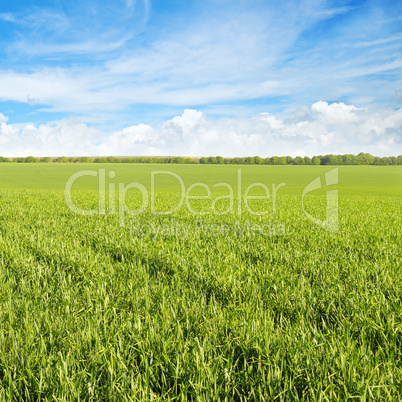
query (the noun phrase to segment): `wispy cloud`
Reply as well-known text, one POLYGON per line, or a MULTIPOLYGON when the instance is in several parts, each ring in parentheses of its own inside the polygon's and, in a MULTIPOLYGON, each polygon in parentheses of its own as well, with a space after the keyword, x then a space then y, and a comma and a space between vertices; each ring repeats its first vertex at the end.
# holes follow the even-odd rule
POLYGON ((149 0, 139 0, 135 2, 128 2, 121 0, 114 1, 112 6, 91 0, 83 5, 79 3, 68 3, 63 11, 56 9, 38 7, 40 6, 29 7, 25 10, 17 13, 9 13, 1 14, 0 18, 15 23, 15 28, 18 33, 14 40, 9 43, 7 48, 8 52, 37 57, 42 56, 66 54, 64 56, 79 54, 92 54, 113 51, 121 47, 129 40, 142 31, 149 18, 149 0))
POLYGON ((402 34, 399 34, 388 37, 369 41, 364 41, 355 43, 355 47, 361 47, 363 48, 375 46, 387 44, 396 42, 395 44, 399 49, 401 46, 402 34))
MULTIPOLYGON (((284 69, 283 64, 287 54, 302 32, 325 15, 322 10, 304 21, 304 13, 289 15, 277 9, 268 9, 261 12, 250 11, 240 19, 235 15, 209 22, 207 30, 203 20, 196 19, 187 25, 147 44, 128 49, 120 57, 83 68, 48 68, 30 73, 19 73, 3 72, 3 82, 0 91, 0 97, 23 101, 27 95, 22 88, 58 110, 75 111, 78 105, 84 109, 104 103, 123 108, 130 104, 143 103, 161 103, 183 106, 203 105, 235 100, 243 100, 282 95, 297 95, 307 85, 311 87, 315 82, 327 80, 331 69, 340 78, 382 71, 387 67, 377 65, 367 72, 359 71, 329 65, 322 59, 320 72, 310 64, 306 65, 297 53, 284 69), (7 89, 7 82, 13 82, 12 88, 7 89), (307 68, 296 68, 298 64, 307 68)), ((21 42, 15 47, 19 50, 26 49, 27 54, 51 53, 55 57, 61 53, 82 53, 94 51, 114 50, 125 43, 128 37, 116 43, 101 39, 102 46, 93 41, 65 44, 46 44, 37 42, 34 46, 21 42)), ((398 62, 393 62, 393 68, 399 68, 398 62)))
POLYGON ((0 20, 2 20, 8 22, 16 22, 17 20, 15 16, 11 13, 0 13, 0 20))
POLYGON ((350 11, 355 9, 355 7, 351 6, 344 6, 342 7, 337 7, 320 10, 318 10, 316 14, 321 20, 321 18, 328 19, 332 18, 338 15, 344 14, 350 11))
POLYGON ((400 89, 395 90, 395 94, 394 99, 397 100, 402 100, 402 88, 400 89))

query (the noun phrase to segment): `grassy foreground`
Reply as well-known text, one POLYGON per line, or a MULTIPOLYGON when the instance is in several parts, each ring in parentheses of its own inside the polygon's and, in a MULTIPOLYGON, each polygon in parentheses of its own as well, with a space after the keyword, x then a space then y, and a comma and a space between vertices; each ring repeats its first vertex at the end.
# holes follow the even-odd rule
MULTIPOLYGON (((138 216, 126 216, 123 226, 108 197, 105 215, 85 216, 75 214, 66 206, 63 189, 69 176, 80 169, 103 169, 116 171, 115 183, 138 181, 148 189, 150 170, 162 170, 163 166, 23 165, 1 165, 0 216, 0 399, 5 400, 344 400, 351 399, 399 400, 402 391, 402 320, 401 209, 402 167, 341 167, 339 171, 339 233, 331 234, 316 226, 302 213, 301 198, 302 189, 317 176, 322 178, 323 188, 306 196, 305 207, 311 215, 324 219, 326 203, 324 174, 334 167, 265 166, 242 167, 243 190, 254 182, 287 184, 278 191, 276 213, 270 203, 268 215, 258 216, 244 209, 238 214, 236 198, 233 215, 208 214, 197 216, 182 208, 172 215, 153 215, 148 209, 138 216)), ((188 185, 202 181, 210 187, 219 182, 231 183, 237 195, 238 166, 168 166, 188 185)), ((76 182, 74 189, 74 204, 90 208, 98 206, 97 180, 89 176, 76 182)), ((159 183, 156 205, 162 209, 177 204, 177 182, 166 178, 159 183)), ((126 204, 135 210, 141 203, 138 192, 127 192, 126 204)), ((193 211, 207 211, 209 200, 192 200, 193 211)), ((261 200, 252 200, 254 212, 267 206, 261 200)), ((230 200, 222 198, 216 209, 225 210, 230 200)), ((214 189, 213 197, 222 196, 224 187, 214 189)))

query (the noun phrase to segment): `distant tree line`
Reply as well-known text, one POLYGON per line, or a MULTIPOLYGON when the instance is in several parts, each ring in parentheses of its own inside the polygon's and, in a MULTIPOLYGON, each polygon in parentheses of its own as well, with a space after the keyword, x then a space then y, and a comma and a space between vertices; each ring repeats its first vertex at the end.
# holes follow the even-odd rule
POLYGON ((29 156, 25 157, 10 158, 0 157, 0 162, 34 163, 155 163, 166 164, 170 163, 177 164, 197 164, 198 162, 197 158, 181 157, 111 157, 113 156, 105 157, 53 157, 55 158, 47 157, 38 158, 36 157, 29 156))
POLYGON ((351 154, 337 155, 331 154, 314 156, 311 158, 307 156, 303 157, 299 156, 294 157, 288 156, 275 156, 264 158, 258 156, 250 157, 237 157, 233 158, 213 157, 203 157, 199 159, 199 163, 204 164, 236 164, 259 165, 402 165, 402 155, 395 157, 376 157, 368 153, 363 153, 363 152, 356 155, 351 154))
POLYGON ((247 165, 385 165, 402 165, 402 155, 386 157, 377 157, 370 154, 361 152, 357 155, 349 154, 337 155, 331 154, 314 156, 311 158, 307 156, 303 157, 299 156, 294 157, 288 156, 275 156, 264 158, 258 156, 226 158, 219 156, 214 156, 197 158, 183 157, 78 157, 65 157, 65 156, 53 158, 50 157, 36 158, 32 156, 16 158, 10 158, 0 157, 0 162, 37 163, 135 163, 178 164, 224 164, 247 165))

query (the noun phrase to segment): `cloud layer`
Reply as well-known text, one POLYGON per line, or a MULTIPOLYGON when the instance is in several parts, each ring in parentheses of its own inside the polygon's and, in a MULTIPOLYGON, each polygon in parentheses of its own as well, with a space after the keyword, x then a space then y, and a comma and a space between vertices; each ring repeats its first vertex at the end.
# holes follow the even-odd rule
POLYGON ((380 109, 374 111, 367 108, 360 108, 340 102, 330 104, 320 100, 309 107, 305 106, 283 116, 266 113, 260 113, 250 118, 210 118, 201 111, 192 109, 185 109, 183 113, 154 127, 143 123, 128 127, 108 135, 75 119, 64 119, 46 124, 37 125, 29 124, 8 124, 8 118, 0 113, 0 142, 1 156, 110 156, 171 155, 195 156, 218 155, 230 157, 235 156, 258 155, 263 157, 275 155, 308 156, 330 153, 352 153, 367 152, 380 156, 402 154, 402 110, 380 109))

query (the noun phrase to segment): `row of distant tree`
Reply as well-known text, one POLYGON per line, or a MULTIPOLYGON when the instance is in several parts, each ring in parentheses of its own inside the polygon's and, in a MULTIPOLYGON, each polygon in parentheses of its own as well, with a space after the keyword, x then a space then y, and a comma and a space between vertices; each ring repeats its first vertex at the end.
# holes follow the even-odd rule
POLYGON ((82 157, 64 157, 51 158, 49 157, 37 158, 30 156, 23 158, 10 158, 0 157, 0 162, 37 163, 149 163, 172 164, 234 164, 257 165, 402 165, 402 155, 387 157, 377 157, 370 154, 361 152, 357 155, 350 154, 338 155, 331 154, 308 157, 275 156, 264 158, 258 156, 250 157, 246 157, 224 158, 220 156, 214 156, 197 158, 181 157, 82 157))
POLYGON ((338 155, 331 154, 314 156, 311 158, 307 156, 303 157, 298 156, 294 158, 290 156, 277 156, 262 158, 258 156, 252 157, 239 157, 233 158, 211 157, 204 157, 199 159, 199 163, 204 164, 228 164, 273 165, 402 165, 402 155, 395 157, 376 157, 367 153, 361 153, 357 155, 350 154, 338 155))
POLYGON ((64 157, 66 156, 58 157, 45 157, 39 158, 28 156, 29 157, 8 158, 0 157, 0 162, 36 163, 157 163, 164 164, 168 163, 181 164, 195 164, 199 163, 198 158, 180 157, 111 157, 113 156, 105 157, 64 157))

